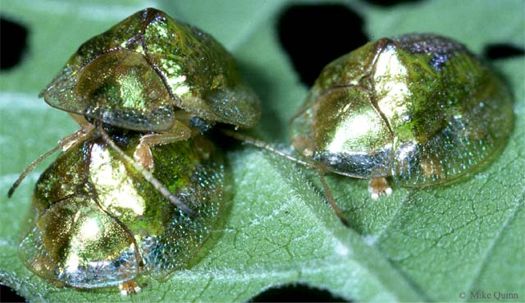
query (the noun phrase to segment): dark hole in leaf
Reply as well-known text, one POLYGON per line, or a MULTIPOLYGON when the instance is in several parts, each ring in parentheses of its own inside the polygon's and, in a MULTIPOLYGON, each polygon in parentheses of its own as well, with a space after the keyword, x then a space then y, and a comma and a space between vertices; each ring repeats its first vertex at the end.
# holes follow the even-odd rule
POLYGON ((496 43, 494 44, 489 44, 485 46, 484 53, 484 57, 492 60, 503 59, 521 56, 525 55, 525 50, 522 48, 515 45, 502 43, 496 43))
POLYGON ((20 62, 27 47, 27 41, 28 31, 25 26, 12 20, 10 20, 4 16, 0 16, 0 70, 6 70, 14 67, 20 62))
POLYGON ((6 286, 2 285, 0 285, 0 302, 26 302, 26 300, 25 299, 14 292, 14 290, 6 286))
POLYGON ((365 2, 367 2, 371 4, 384 7, 388 7, 400 4, 422 2, 422 0, 365 0, 365 2))
POLYGON ((347 302, 344 299, 333 295, 329 292, 325 290, 314 288, 301 284, 295 284, 293 285, 286 285, 281 287, 268 289, 250 300, 250 302, 347 302))
POLYGON ((363 31, 363 19, 356 13, 344 5, 295 5, 287 7, 278 19, 278 32, 280 43, 288 54, 295 69, 298 73, 302 82, 309 86, 313 84, 324 66, 335 59, 366 43, 368 38, 363 31))

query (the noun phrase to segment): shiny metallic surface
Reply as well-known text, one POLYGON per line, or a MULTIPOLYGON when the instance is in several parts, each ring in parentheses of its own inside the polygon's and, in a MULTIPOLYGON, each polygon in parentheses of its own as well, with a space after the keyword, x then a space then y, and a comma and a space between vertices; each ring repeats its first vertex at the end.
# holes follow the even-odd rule
MULTIPOLYGON (((222 155, 208 139, 198 136, 190 140, 154 147, 152 151, 156 165, 154 176, 168 187, 170 191, 192 208, 194 213, 190 218, 167 200, 135 170, 122 162, 117 154, 99 139, 91 139, 66 151, 43 173, 36 185, 29 225, 20 246, 20 254, 27 267, 40 276, 59 285, 65 285, 80 288, 93 288, 117 285, 137 278, 144 274, 160 277, 187 266, 217 225, 226 204, 224 189, 225 185, 225 172, 222 155)), ((128 154, 132 154, 141 134, 131 134, 119 145, 128 154)))
POLYGON ((252 90, 242 81, 233 58, 220 44, 209 35, 196 28, 173 19, 161 11, 149 8, 138 12, 119 23, 107 31, 86 41, 69 60, 61 71, 41 94, 50 106, 74 113, 84 115, 89 119, 95 119, 118 127, 141 131, 160 131, 169 129, 173 123, 175 111, 181 109, 203 119, 213 122, 220 122, 242 127, 250 127, 256 124, 260 115, 259 100, 252 90))
POLYGON ((489 162, 502 149, 513 127, 512 99, 509 90, 495 72, 469 52, 463 45, 451 39, 431 34, 410 34, 395 38, 385 38, 367 44, 327 65, 321 73, 301 110, 292 123, 292 140, 295 148, 333 172, 359 178, 390 176, 403 186, 422 187, 451 181, 475 171, 489 162))

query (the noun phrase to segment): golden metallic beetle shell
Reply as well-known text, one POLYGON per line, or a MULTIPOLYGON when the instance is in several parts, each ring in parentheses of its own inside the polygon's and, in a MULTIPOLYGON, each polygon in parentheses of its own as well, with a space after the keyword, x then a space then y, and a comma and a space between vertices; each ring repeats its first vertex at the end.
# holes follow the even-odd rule
POLYGON ((119 23, 107 31, 86 41, 69 60, 57 76, 41 94, 48 104, 59 109, 78 114, 118 127, 141 131, 158 131, 167 130, 172 126, 176 110, 181 109, 195 116, 211 122, 220 122, 242 127, 253 127, 260 117, 259 101, 256 95, 241 79, 233 58, 218 42, 209 35, 196 28, 173 19, 161 11, 149 8, 138 12, 119 23))
POLYGON ((293 121, 292 128, 293 143, 296 149, 336 173, 353 177, 364 178, 390 176, 403 186, 421 187, 451 181, 476 170, 491 160, 504 145, 513 127, 513 112, 510 92, 496 73, 473 55, 461 44, 451 39, 431 34, 409 34, 394 39, 384 38, 367 44, 327 65, 321 73, 300 112, 293 121))
MULTIPOLYGON (((161 277, 173 271, 187 266, 216 226, 226 202, 224 190, 225 174, 222 156, 209 140, 199 136, 190 140, 154 147, 153 154, 156 165, 154 176, 195 212, 190 218, 176 208, 135 170, 123 163, 115 152, 99 139, 92 139, 63 153, 42 175, 36 184, 29 224, 19 249, 22 259, 33 272, 51 282, 79 288, 93 288, 117 285, 145 274, 161 277)), ((112 137, 130 155, 138 143, 139 135, 112 137)))

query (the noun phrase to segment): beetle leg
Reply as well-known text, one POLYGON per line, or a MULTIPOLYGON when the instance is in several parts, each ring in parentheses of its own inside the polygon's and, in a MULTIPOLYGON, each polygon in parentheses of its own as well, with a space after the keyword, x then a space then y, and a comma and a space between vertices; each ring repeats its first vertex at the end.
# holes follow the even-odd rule
POLYGON ((139 292, 140 292, 141 288, 140 287, 135 281, 131 280, 124 282, 118 286, 120 291, 120 293, 122 296, 126 296, 135 294, 139 292))
POLYGON ((158 133, 148 134, 141 137, 140 142, 136 148, 134 154, 134 159, 139 163, 145 168, 153 172, 154 166, 153 156, 152 154, 151 147, 157 145, 161 145, 189 139, 191 136, 191 130, 186 126, 180 122, 176 121, 173 127, 164 133, 158 133))
POLYGON ((319 170, 319 175, 325 197, 333 210, 339 219, 345 226, 350 227, 348 220, 345 218, 342 209, 338 206, 334 197, 332 191, 326 182, 323 172, 319 170))
POLYGON ((372 199, 376 200, 381 196, 385 195, 387 196, 391 195, 392 191, 392 189, 389 184, 386 178, 384 177, 375 177, 369 180, 368 190, 371 195, 372 199))

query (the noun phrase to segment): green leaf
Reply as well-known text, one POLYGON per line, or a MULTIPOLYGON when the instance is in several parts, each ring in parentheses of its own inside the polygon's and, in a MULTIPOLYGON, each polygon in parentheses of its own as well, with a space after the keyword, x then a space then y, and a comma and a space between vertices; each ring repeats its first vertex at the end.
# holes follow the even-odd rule
MULTIPOLYGON (((235 54, 246 77, 263 100, 263 122, 254 132, 271 141, 286 143, 288 120, 300 105, 307 92, 277 41, 275 23, 286 3, 278 0, 261 1, 199 2, 180 1, 152 3, 136 0, 102 1, 21 0, 2 3, 1 14, 27 25, 30 31, 29 50, 20 66, 0 74, 0 194, 0 283, 8 285, 30 301, 233 301, 245 301, 268 288, 298 282, 327 290, 345 299, 368 301, 474 300, 477 292, 525 295, 525 239, 522 234, 525 229, 525 179, 525 60, 524 56, 494 62, 495 67, 508 79, 515 96, 515 129, 502 155, 488 168, 459 184, 420 190, 397 188, 392 196, 378 201, 369 200, 365 182, 339 177, 328 178, 337 200, 348 215, 352 228, 343 227, 324 200, 315 173, 252 147, 228 151, 234 182, 232 207, 221 230, 215 231, 216 239, 208 244, 197 264, 190 269, 174 273, 165 282, 147 278, 142 292, 132 297, 120 297, 116 289, 81 291, 69 288, 57 288, 32 274, 21 262, 17 255, 18 231, 25 223, 25 213, 30 208, 31 191, 44 165, 29 177, 12 199, 7 200, 5 194, 19 172, 31 161, 77 127, 66 114, 48 107, 36 96, 82 42, 136 11, 148 6, 155 6, 212 34, 235 54)), ((510 43, 525 49, 525 21, 522 1, 461 1, 445 0, 414 2, 386 9, 355 1, 347 5, 365 17, 367 33, 372 39, 409 32, 436 32, 455 38, 479 54, 488 43, 510 43)))

